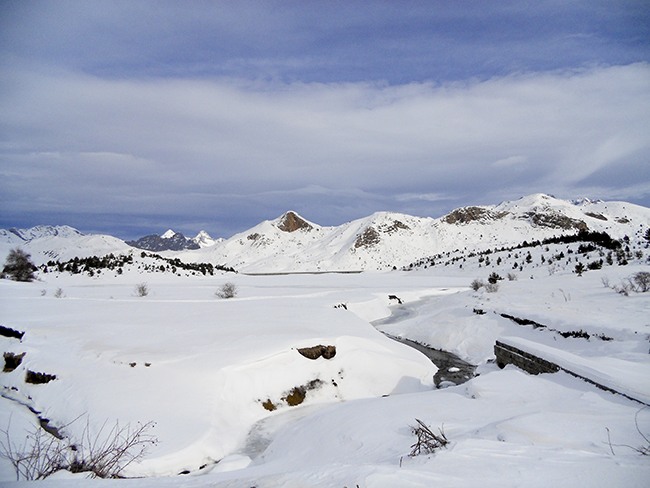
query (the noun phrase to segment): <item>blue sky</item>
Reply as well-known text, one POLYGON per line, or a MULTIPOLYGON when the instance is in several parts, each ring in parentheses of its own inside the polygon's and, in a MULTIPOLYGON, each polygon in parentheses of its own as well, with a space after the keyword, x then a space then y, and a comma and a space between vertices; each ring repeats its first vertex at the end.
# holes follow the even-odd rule
POLYGON ((320 225, 336 225, 383 210, 437 217, 461 205, 496 203, 539 191, 565 198, 588 197, 650 205, 650 4, 646 1, 388 1, 384 2, 88 1, 1 1, 0 10, 0 227, 28 227, 38 224, 69 224, 82 230, 132 238, 173 228, 190 236, 205 228, 213 236, 226 237, 292 209, 320 225))

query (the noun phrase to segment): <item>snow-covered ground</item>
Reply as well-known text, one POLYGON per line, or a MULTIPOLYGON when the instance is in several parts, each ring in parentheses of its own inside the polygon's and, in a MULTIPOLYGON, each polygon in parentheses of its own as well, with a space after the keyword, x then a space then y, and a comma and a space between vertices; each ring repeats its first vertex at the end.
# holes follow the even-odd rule
MULTIPOLYGON (((1 352, 26 353, 18 369, 0 374, 3 396, 0 400, 0 426, 19 445, 38 422, 28 405, 70 437, 79 437, 87 423, 94 432, 103 424, 156 422, 152 433, 160 440, 140 463, 130 465, 124 473, 139 479, 91 481, 80 475, 54 475, 40 484, 55 486, 117 485, 132 486, 340 487, 503 486, 649 486, 650 460, 629 448, 648 444, 637 430, 650 435, 650 409, 619 395, 606 392, 562 372, 533 376, 509 366, 501 370, 492 362, 494 341, 505 336, 536 345, 541 352, 552 351, 560 361, 580 358, 598 366, 598 372, 650 399, 650 294, 632 293, 626 297, 602 285, 604 275, 613 285, 636 272, 649 270, 642 260, 627 266, 609 266, 577 276, 570 268, 526 267, 516 281, 500 280, 497 293, 469 289, 472 278, 484 278, 493 269, 467 263, 410 272, 261 276, 226 274, 184 277, 128 271, 119 276, 47 274, 31 284, 0 280, 0 325, 26 333, 21 340, 0 336, 1 352), (399 321, 378 326, 383 330, 451 351, 478 365, 479 376, 462 385, 439 390, 433 386, 434 365, 416 350, 387 338, 369 323, 390 315, 396 304, 388 295, 399 296, 408 312, 399 321), (445 432, 450 445, 434 454, 409 457, 416 419, 445 432), (337 347, 335 357, 307 359, 297 349, 321 345, 337 347), (47 384, 25 384, 26 369, 57 376, 47 384), (224 301, 213 294, 227 280, 237 284, 238 296, 224 301), (505 313, 546 325, 546 329, 519 325, 501 316, 505 313), (591 338, 565 338, 559 333, 581 330, 591 338), (147 281, 149 296, 136 296, 135 285, 147 281), (300 390, 305 399, 297 406, 290 405, 293 393, 300 390)), ((9 484, 16 476, 10 463, 0 459, 0 483, 9 484)))

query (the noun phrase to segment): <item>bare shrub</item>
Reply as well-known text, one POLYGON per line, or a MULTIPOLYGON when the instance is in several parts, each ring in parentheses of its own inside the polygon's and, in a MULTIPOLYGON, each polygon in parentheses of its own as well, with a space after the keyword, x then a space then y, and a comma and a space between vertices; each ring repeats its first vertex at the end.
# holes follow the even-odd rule
POLYGON ((68 438, 60 438, 48 433, 40 426, 26 436, 25 442, 19 446, 10 440, 9 429, 0 431, 6 439, 0 442, 0 457, 9 460, 14 467, 17 480, 41 480, 60 470, 65 470, 75 473, 86 472, 97 478, 119 478, 126 467, 144 456, 148 448, 159 441, 147 432, 154 426, 153 421, 143 424, 120 426, 118 422, 110 430, 105 432, 105 423, 94 436, 90 431, 88 421, 79 442, 75 442, 68 438))
POLYGON ((54 297, 57 298, 62 298, 65 296, 62 288, 57 288, 54 294, 54 297))
POLYGON ((474 279, 471 283, 470 286, 472 290, 477 291, 482 287, 486 285, 485 284, 482 280, 478 279, 474 279))
POLYGON ((9 253, 6 259, 6 263, 0 274, 0 278, 23 282, 32 282, 35 278, 34 273, 37 269, 31 260, 31 256, 18 248, 16 248, 9 251, 9 253))
POLYGON ((620 294, 627 296, 632 292, 644 293, 650 291, 650 272, 642 272, 644 271, 636 273, 622 281, 619 285, 615 285, 610 288, 620 294))
POLYGON ((435 434, 425 423, 418 419, 415 419, 419 426, 411 427, 413 435, 416 435, 417 439, 416 443, 411 446, 412 450, 409 456, 413 457, 422 454, 427 454, 434 453, 435 451, 447 446, 449 442, 444 433, 443 427, 438 429, 439 434, 435 434))
POLYGON ((635 273, 632 277, 632 280, 636 286, 637 292, 646 292, 650 291, 650 272, 642 272, 644 271, 635 273))
POLYGON ((629 296, 630 291, 634 291, 634 287, 633 283, 631 283, 629 279, 627 280, 622 281, 620 285, 615 285, 611 288, 616 292, 625 296, 629 296))
POLYGON ((498 291, 499 290, 499 286, 498 283, 488 283, 485 287, 487 292, 490 293, 494 293, 498 291))
POLYGON ((513 273, 508 273, 507 275, 507 279, 510 281, 517 281, 517 275, 513 273))
POLYGON ((238 292, 237 288, 235 284, 231 282, 227 282, 220 287, 215 293, 217 297, 225 299, 232 298, 236 296, 238 292))
POLYGON ((149 288, 146 282, 136 284, 135 289, 136 296, 140 297, 144 297, 148 295, 149 293, 149 288))
POLYGON ((632 446, 625 444, 620 445, 611 443, 610 433, 608 428, 606 428, 607 433, 608 437, 608 444, 613 455, 614 453, 613 446, 620 447, 625 447, 631 449, 644 456, 650 456, 650 439, 649 435, 643 433, 640 428, 638 422, 638 414, 646 408, 646 406, 638 411, 635 415, 635 424, 638 434, 642 437, 644 444, 637 446, 632 446))

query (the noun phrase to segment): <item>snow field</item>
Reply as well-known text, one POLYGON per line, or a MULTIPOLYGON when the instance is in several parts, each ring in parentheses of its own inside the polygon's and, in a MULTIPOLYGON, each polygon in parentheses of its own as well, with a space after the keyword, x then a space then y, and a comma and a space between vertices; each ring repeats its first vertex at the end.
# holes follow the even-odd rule
MULTIPOLYGON (((620 396, 605 392, 566 374, 531 376, 510 366, 501 371, 492 362, 494 340, 507 335, 553 349, 561 357, 575 356, 597 362, 603 372, 621 379, 611 360, 624 361, 634 374, 648 368, 648 297, 639 293, 625 297, 602 285, 600 277, 607 274, 613 282, 645 267, 637 265, 590 271, 580 278, 568 270, 500 283, 498 293, 474 292, 467 287, 474 277, 488 278, 489 269, 464 270, 448 277, 445 268, 415 272, 365 273, 357 275, 221 276, 189 278, 131 273, 113 279, 63 275, 28 284, 0 281, 0 324, 27 332, 22 342, 0 337, 4 351, 27 352, 20 370, 0 374, 4 386, 12 386, 61 425, 86 412, 94 426, 106 420, 158 422, 153 432, 161 441, 129 474, 155 477, 94 482, 75 476, 43 481, 44 486, 119 485, 146 486, 367 487, 477 486, 645 487, 650 477, 650 463, 630 448, 644 443, 635 426, 635 415, 641 432, 650 433, 650 411, 620 396), (400 308, 388 295, 400 297, 408 313, 401 321, 377 326, 383 330, 446 349, 478 364, 480 375, 463 385, 436 390, 431 387, 435 367, 414 350, 383 337, 369 323, 400 308), (452 444, 430 456, 409 457, 416 417, 435 429, 442 427, 452 444), (320 344, 337 346, 335 358, 309 360, 295 350, 320 344), (317 379, 323 383, 306 393, 302 404, 291 408, 285 399, 292 389, 317 379), (26 368, 56 374, 58 379, 45 385, 26 385, 22 379, 26 368), (240 293, 232 300, 219 300, 212 294, 224 281, 235 281, 240 293), (550 330, 581 330, 591 334, 608 334, 613 340, 565 338, 550 330), (500 316, 501 312, 535 320, 548 329, 519 325, 500 316), (146 297, 134 297, 134 284, 147 280, 152 292, 146 297), (57 299, 50 291, 62 286, 67 296, 57 299), (268 412, 262 404, 268 399, 278 408, 268 412), (186 468, 190 475, 174 476, 186 468), (202 470, 203 464, 222 459, 202 470)), ((35 422, 32 414, 13 402, 0 397, 0 421, 19 432, 35 422)), ((8 483, 14 476, 7 464, 0 464, 1 481, 8 483)), ((650 384, 636 385, 648 394, 650 384)))
POLYGON ((431 388, 436 368, 422 355, 383 336, 368 324, 345 310, 335 309, 328 292, 285 290, 285 297, 276 289, 261 285, 258 296, 246 296, 251 283, 269 283, 269 278, 236 277, 242 281, 242 298, 220 300, 208 294, 207 279, 197 286, 179 279, 151 283, 151 295, 144 297, 133 296, 131 283, 140 277, 133 276, 116 285, 86 278, 60 276, 55 282, 65 285, 66 297, 40 296, 40 289, 48 284, 2 282, 2 324, 27 333, 21 342, 1 337, 5 351, 27 354, 18 370, 3 374, 3 386, 17 388, 16 394, 61 426, 86 413, 95 426, 108 422, 156 422, 155 434, 161 441, 143 464, 130 467, 132 476, 174 475, 221 459, 242 445, 252 424, 271 413, 262 406, 269 399, 279 410, 290 408, 283 399, 294 389, 318 380, 317 387, 306 392, 304 404, 338 401, 431 388), (320 345, 336 345, 335 358, 306 359, 295 349, 320 345), (57 375, 57 379, 45 385, 24 385, 23 377, 27 369, 57 375))

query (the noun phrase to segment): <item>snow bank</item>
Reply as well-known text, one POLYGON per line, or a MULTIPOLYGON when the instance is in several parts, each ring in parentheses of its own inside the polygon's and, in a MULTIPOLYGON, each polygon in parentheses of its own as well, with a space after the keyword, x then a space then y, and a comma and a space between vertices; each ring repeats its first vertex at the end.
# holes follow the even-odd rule
POLYGON ((558 365, 563 369, 608 388, 650 405, 650 364, 644 364, 608 357, 603 357, 596 359, 584 358, 562 350, 516 337, 501 337, 500 341, 558 365))

